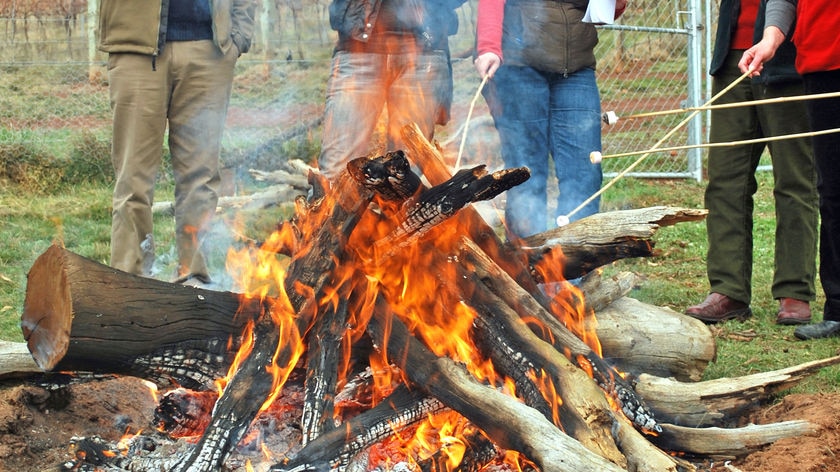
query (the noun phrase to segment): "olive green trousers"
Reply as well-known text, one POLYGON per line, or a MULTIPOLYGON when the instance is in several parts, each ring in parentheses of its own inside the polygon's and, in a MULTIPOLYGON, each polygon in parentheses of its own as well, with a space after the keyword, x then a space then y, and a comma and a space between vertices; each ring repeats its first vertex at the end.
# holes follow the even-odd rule
MULTIPOLYGON (((770 291, 773 298, 792 298, 808 301, 815 299, 815 287, 818 210, 815 165, 809 137, 761 143, 710 148, 708 158, 708 182, 705 193, 705 205, 709 212, 706 222, 708 240, 707 271, 711 292, 721 293, 741 302, 750 303, 752 296, 752 275, 754 251, 773 251, 774 269, 770 291), (765 147, 769 149, 773 168, 775 215, 775 238, 755 240, 753 234, 754 196, 758 189, 756 170, 765 147)), ((806 132, 810 131, 806 108, 803 100, 783 103, 712 110, 710 142, 728 142, 806 132)), ((803 94, 802 84, 798 82, 767 86, 753 83, 746 78, 714 103, 720 104, 803 94)), ((726 66, 712 81, 715 95, 742 75, 736 65, 741 54, 731 54, 726 66)))

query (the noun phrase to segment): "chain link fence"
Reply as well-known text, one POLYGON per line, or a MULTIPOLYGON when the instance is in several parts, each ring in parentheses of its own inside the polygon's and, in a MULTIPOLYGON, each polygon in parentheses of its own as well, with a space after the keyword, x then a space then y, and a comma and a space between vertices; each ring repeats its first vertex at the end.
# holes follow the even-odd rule
MULTIPOLYGON (((109 173, 110 119, 107 84, 106 57, 95 49, 96 0, 58 0, 54 2, 0 0, 0 146, 1 162, 48 156, 60 162, 81 158, 104 163, 102 173, 109 173)), ((710 42, 707 33, 715 31, 708 18, 716 18, 714 0, 632 0, 618 24, 600 27, 598 78, 605 111, 612 111, 620 118, 615 125, 603 124, 604 155, 658 147, 701 143, 706 121, 702 114, 681 126, 688 114, 632 119, 630 114, 700 105, 707 91, 704 61, 710 42)), ((270 171, 291 157, 314 163, 319 143, 320 119, 334 36, 328 25, 328 0, 261 0, 257 31, 252 51, 239 60, 224 139, 223 162, 243 174, 251 167, 270 171)), ((492 123, 481 98, 474 100, 479 81, 472 65, 477 0, 470 0, 459 9, 461 31, 450 39, 456 88, 451 122, 436 135, 449 156, 462 153, 465 162, 497 163, 492 123), (464 125, 474 102, 467 139, 461 148, 464 125)), ((604 171, 609 176, 633 166, 632 176, 702 178, 702 150, 655 152, 636 164, 637 156, 604 160, 604 171)))

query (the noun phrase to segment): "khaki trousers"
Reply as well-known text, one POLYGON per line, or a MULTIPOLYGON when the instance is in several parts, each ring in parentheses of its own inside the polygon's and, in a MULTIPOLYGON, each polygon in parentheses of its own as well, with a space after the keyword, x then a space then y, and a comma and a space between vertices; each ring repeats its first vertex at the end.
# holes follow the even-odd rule
POLYGON ((108 60, 110 100, 113 116, 112 161, 116 177, 112 204, 111 265, 121 270, 150 277, 154 260, 154 238, 152 213, 155 185, 162 158, 164 140, 168 129, 168 147, 171 155, 175 186, 175 219, 178 260, 177 276, 192 274, 208 277, 208 270, 200 246, 202 234, 215 213, 220 186, 219 161, 222 134, 232 85, 234 67, 238 53, 235 47, 225 55, 210 41, 168 42, 159 57, 124 53, 111 53, 108 60))
MULTIPOLYGON (((706 221, 708 240, 707 270, 711 291, 723 294, 741 302, 750 303, 754 245, 753 234, 754 195, 758 189, 755 174, 765 143, 738 146, 710 148, 708 159, 708 182, 705 193, 705 204, 709 212, 706 221)), ((810 140, 805 138, 774 141, 768 144, 773 168, 776 227, 774 241, 756 241, 756 247, 763 251, 774 247, 774 270, 771 292, 774 299, 786 297, 809 301, 815 299, 816 255, 818 219, 818 200, 816 188, 816 169, 810 140)), ((724 142, 805 132, 811 131, 804 101, 713 110, 709 142, 724 142)), ((802 83, 790 83, 768 86, 752 84, 748 78, 719 99, 716 104, 803 94, 802 83)), ((741 76, 736 63, 742 54, 732 52, 720 74, 714 77, 713 88, 715 94, 741 76)))

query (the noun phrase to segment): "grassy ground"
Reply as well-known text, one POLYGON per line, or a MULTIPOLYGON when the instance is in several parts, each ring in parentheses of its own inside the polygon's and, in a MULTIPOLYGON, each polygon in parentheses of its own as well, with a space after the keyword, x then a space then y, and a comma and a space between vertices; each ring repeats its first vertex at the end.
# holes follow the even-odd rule
MULTIPOLYGON (((109 257, 110 187, 106 183, 72 187, 56 195, 33 195, 14 186, 0 187, 0 269, 0 340, 23 341, 18 324, 26 290, 26 274, 34 260, 54 241, 61 241, 72 252, 106 263, 109 257)), ((771 189, 772 174, 765 172, 759 174, 760 185, 755 211, 755 259, 752 306, 755 316, 746 322, 731 321, 713 328, 718 340, 718 358, 707 368, 707 378, 742 375, 785 367, 810 360, 833 356, 840 347, 840 339, 801 342, 792 337, 792 328, 776 326, 773 322, 777 306, 769 292, 772 270, 774 219, 771 189)), ((702 300, 708 289, 705 273, 706 240, 704 222, 680 224, 660 229, 655 235, 656 255, 650 258, 619 261, 606 270, 611 271, 631 270, 643 276, 643 282, 630 296, 651 304, 670 307, 680 312, 687 306, 702 300)), ((656 180, 623 178, 603 195, 603 211, 661 205, 702 208, 703 184, 688 180, 656 180)), ((244 227, 249 236, 259 238, 267 234, 276 222, 286 217, 282 208, 250 214, 228 214, 220 216, 225 226, 244 227)), ((156 236, 162 266, 159 278, 168 279, 167 254, 171 252, 172 219, 160 215, 156 220, 156 236)), ((835 390, 840 383, 840 368, 828 368, 796 389, 812 392, 835 390)), ((163 187, 157 193, 157 200, 171 200, 171 188, 163 187)), ((824 295, 819 291, 817 301, 812 305, 819 320, 824 295)))

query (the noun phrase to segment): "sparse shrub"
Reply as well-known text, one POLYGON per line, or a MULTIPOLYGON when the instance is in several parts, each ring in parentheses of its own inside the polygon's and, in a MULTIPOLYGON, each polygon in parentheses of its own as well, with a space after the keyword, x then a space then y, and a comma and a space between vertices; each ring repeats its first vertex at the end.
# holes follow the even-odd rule
POLYGON ((21 190, 39 193, 48 193, 58 187, 63 175, 63 169, 56 157, 27 144, 19 143, 0 144, 0 180, 19 186, 21 190))
POLYGON ((114 173, 110 158, 110 140, 98 138, 95 134, 89 131, 84 131, 73 139, 69 158, 64 168, 62 184, 73 185, 83 182, 109 184, 114 182, 114 173))

